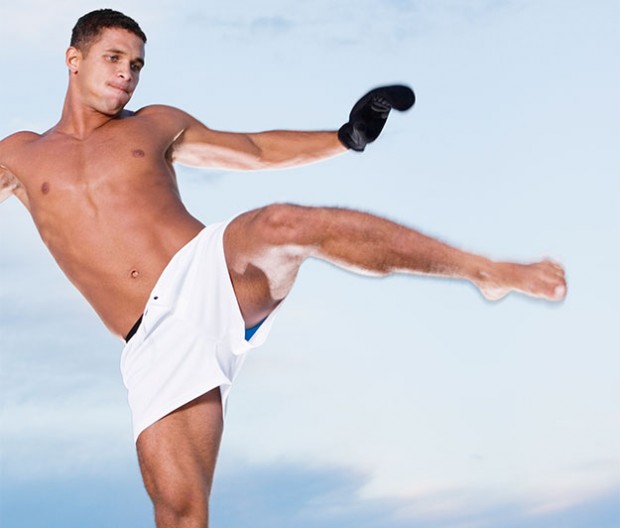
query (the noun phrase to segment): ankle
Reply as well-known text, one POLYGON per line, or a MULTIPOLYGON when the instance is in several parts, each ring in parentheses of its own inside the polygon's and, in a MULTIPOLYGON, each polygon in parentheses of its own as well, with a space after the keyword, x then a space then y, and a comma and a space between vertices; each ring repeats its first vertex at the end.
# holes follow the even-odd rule
POLYGON ((480 291, 483 296, 488 300, 499 300, 509 293, 510 289, 506 287, 504 279, 506 263, 496 262, 486 258, 480 257, 475 264, 471 271, 471 275, 469 279, 480 291))

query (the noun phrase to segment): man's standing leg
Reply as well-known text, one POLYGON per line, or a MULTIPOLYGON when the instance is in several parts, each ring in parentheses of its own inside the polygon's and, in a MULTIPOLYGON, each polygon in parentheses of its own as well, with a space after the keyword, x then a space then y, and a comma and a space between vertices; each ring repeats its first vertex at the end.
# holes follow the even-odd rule
POLYGON ((140 466, 146 488, 154 505, 156 524, 157 528, 208 528, 208 503, 223 426, 222 408, 219 387, 192 401, 163 418, 143 431, 138 438, 137 447, 140 466))

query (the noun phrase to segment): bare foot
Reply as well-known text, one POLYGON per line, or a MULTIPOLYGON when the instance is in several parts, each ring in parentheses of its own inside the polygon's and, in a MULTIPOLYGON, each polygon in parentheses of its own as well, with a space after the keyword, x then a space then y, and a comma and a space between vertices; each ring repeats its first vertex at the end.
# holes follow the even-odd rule
POLYGON ((526 265, 507 262, 491 263, 490 267, 480 272, 479 278, 473 281, 486 299, 494 301, 503 298, 512 291, 518 292, 530 296, 545 299, 551 301, 560 301, 565 298, 567 289, 564 269, 558 264, 549 260, 544 260, 540 262, 526 265))

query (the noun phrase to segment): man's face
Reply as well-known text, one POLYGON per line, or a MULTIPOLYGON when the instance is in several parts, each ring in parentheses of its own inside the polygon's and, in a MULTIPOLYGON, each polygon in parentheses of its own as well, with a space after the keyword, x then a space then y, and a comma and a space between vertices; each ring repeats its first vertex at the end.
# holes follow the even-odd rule
POLYGON ((68 52, 67 60, 71 70, 72 82, 76 85, 81 101, 95 110, 106 115, 117 115, 129 101, 138 83, 141 70, 144 64, 144 43, 140 38, 127 30, 116 28, 107 28, 102 30, 99 36, 84 53, 71 47, 68 52))

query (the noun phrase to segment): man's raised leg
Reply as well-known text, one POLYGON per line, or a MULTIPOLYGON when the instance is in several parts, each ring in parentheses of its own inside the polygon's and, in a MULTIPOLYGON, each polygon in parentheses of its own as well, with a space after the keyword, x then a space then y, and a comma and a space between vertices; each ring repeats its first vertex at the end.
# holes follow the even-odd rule
POLYGON ((381 276, 396 273, 429 275, 468 280, 477 286, 488 300, 498 300, 512 291, 553 301, 562 300, 567 292, 563 267, 548 260, 526 265, 508 262, 496 262, 484 257, 462 251, 414 230, 370 214, 346 209, 305 207, 285 204, 276 204, 240 215, 231 222, 225 233, 225 253, 236 295, 247 325, 253 325, 264 319, 289 292, 302 262, 308 257, 315 257, 360 274, 381 276))
POLYGON ((138 457, 145 486, 154 505, 156 524, 157 528, 208 528, 208 503, 223 426, 222 408, 219 387, 192 401, 163 418, 143 431, 137 439, 138 457))

